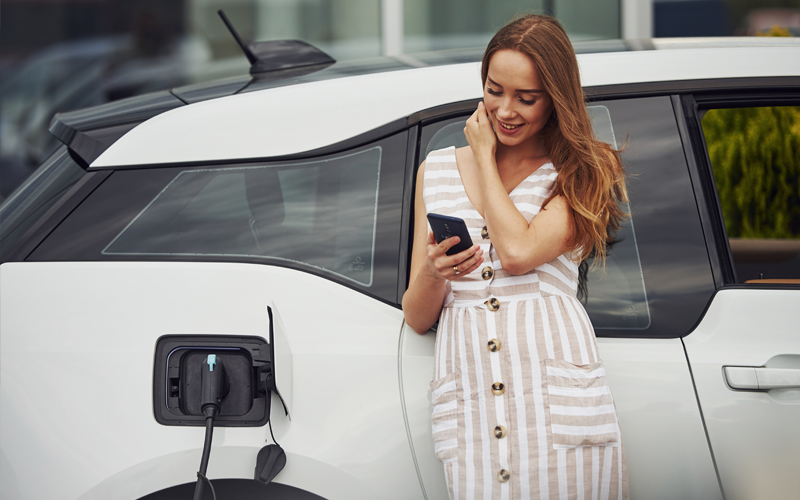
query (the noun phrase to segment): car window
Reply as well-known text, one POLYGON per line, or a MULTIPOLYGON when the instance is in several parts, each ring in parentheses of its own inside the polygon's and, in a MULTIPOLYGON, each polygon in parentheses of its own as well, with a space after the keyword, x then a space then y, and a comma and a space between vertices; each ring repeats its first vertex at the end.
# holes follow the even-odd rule
MULTIPOLYGON (((580 297, 599 336, 678 337, 690 332, 714 291, 714 285, 694 195, 670 97, 665 97, 618 99, 592 103, 587 106, 597 138, 619 148, 624 144, 623 163, 626 170, 631 204, 622 208, 632 216, 622 225, 615 241, 609 246, 606 268, 591 269, 591 260, 581 264, 580 297)), ((463 136, 465 116, 426 125, 421 132, 421 153, 465 144, 463 136)))
POLYGON ((391 302, 397 302, 397 274, 403 182, 407 144, 407 131, 374 143, 336 154, 302 160, 252 162, 223 165, 133 169, 116 171, 30 255, 29 260, 167 260, 255 262, 301 269, 363 290, 391 302))
POLYGON ((702 119, 702 127, 734 264, 737 283, 745 283, 757 280, 800 279, 800 106, 708 109, 702 119))
POLYGON ((230 168, 195 169, 182 171, 112 241, 101 253, 112 255, 204 255, 261 257, 294 261, 329 271, 343 278, 368 286, 372 285, 376 219, 382 148, 378 146, 360 152, 323 160, 292 164, 230 168))
POLYGON ((71 158, 65 146, 57 150, 20 186, 0 205, 0 260, 4 260, 27 231, 77 182, 85 175, 86 171, 76 164, 71 158))
MULTIPOLYGON (((647 329, 650 324, 650 315, 634 228, 634 215, 622 224, 615 241, 609 246, 605 268, 593 268, 591 259, 581 266, 581 285, 579 289, 579 297, 583 300, 593 322, 595 329, 647 329)), ((425 153, 452 146, 460 147, 467 144, 463 131, 466 120, 460 119, 443 125, 432 134, 425 153)), ((586 107, 591 119, 597 139, 608 143, 616 149, 618 147, 608 107, 604 105, 591 105, 586 107)), ((626 203, 622 208, 627 213, 631 212, 626 203)))

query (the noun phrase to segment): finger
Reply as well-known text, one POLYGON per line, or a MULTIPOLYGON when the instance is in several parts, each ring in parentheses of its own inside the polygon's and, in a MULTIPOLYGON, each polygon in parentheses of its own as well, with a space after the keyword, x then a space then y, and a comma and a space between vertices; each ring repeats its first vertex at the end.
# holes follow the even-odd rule
POLYGON ((465 127, 465 133, 466 133, 468 129, 478 124, 477 114, 478 116, 478 111, 476 108, 476 111, 466 120, 465 127))
POLYGON ((452 280, 459 279, 471 273, 480 266, 484 259, 483 253, 480 249, 470 258, 454 266, 453 271, 454 277, 450 278, 452 280), (456 269, 458 269, 459 273, 455 273, 456 269))
POLYGON ((471 259, 480 258, 484 251, 476 244, 466 250, 452 256, 448 256, 448 260, 442 262, 452 268, 453 267, 458 266, 460 272, 462 273, 471 266, 474 261, 471 259))
POLYGON ((479 122, 482 126, 491 128, 491 118, 483 102, 480 102, 478 111, 481 118, 479 122), (485 116, 485 120, 483 119, 485 116))
MULTIPOLYGON (((459 278, 462 276, 466 276, 471 273, 475 272, 475 270, 479 269, 483 264, 484 259, 485 258, 481 257, 470 266, 468 267, 466 271, 461 272, 460 276, 459 274, 459 278)), ((463 264, 457 267, 460 269, 465 266, 463 264)))
MULTIPOLYGON (((473 256, 477 252, 482 252, 479 245, 476 244, 464 251, 451 255, 442 254, 442 259, 437 262, 437 268, 443 269, 450 268, 463 263, 473 256)), ((449 239, 459 238, 456 235, 449 239)))
POLYGON ((480 249, 472 254, 466 259, 462 261, 459 265, 459 269, 470 269, 474 267, 476 262, 483 261, 483 250, 480 249))
POLYGON ((446 254, 446 252, 450 250, 453 246, 457 245, 461 241, 459 236, 452 236, 441 241, 438 246, 441 251, 446 254))
POLYGON ((437 245, 433 231, 432 230, 428 232, 428 237, 427 241, 428 245, 437 245))
POLYGON ((477 254, 482 254, 483 252, 478 244, 476 244, 471 247, 459 253, 450 256, 451 262, 451 266, 458 264, 462 264, 472 258, 477 254))
POLYGON ((468 274, 471 273, 480 267, 483 263, 485 259, 484 255, 481 253, 476 253, 475 256, 459 266, 459 269, 466 267, 464 274, 468 274))

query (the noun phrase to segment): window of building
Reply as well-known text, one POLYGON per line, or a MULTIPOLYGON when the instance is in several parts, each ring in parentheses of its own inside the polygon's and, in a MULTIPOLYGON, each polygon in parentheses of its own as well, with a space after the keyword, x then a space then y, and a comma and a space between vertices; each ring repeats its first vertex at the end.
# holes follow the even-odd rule
POLYGON ((403 0, 404 17, 403 22, 404 35, 403 52, 414 53, 423 51, 472 47, 485 47, 495 32, 510 20, 522 14, 547 12, 559 19, 573 41, 621 38, 620 0, 595 0, 591 2, 572 0, 403 0))

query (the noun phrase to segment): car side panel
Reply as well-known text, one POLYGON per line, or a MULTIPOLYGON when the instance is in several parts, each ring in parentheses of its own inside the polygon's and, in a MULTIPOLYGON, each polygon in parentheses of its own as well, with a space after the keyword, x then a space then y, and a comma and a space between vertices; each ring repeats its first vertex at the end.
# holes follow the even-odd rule
POLYGON ((780 368, 794 370, 794 378, 800 371, 800 290, 722 289, 715 297, 707 313, 695 331, 684 339, 696 386, 723 488, 728 499, 753 499, 796 498, 800 489, 800 432, 800 388, 775 389, 767 391, 732 390, 725 381, 724 366, 780 368))
MULTIPOLYGON (((155 423, 152 404, 154 344, 164 334, 229 334, 268 337, 267 305, 273 302, 285 329, 293 359, 293 406, 290 421, 273 400, 272 415, 275 438, 287 452, 287 466, 274 480, 332 499, 419 498, 423 497, 407 440, 397 384, 397 348, 403 317, 400 310, 312 274, 264 265, 212 263, 23 263, 0 265, 0 418, 1 484, 15 486, 16 492, 3 491, 3 500, 48 498, 129 500, 171 486, 194 481, 203 443, 203 427, 167 427, 155 423)), ((267 426, 246 428, 216 428, 208 473, 209 478, 252 478, 258 449, 271 442, 267 426)))
MULTIPOLYGON (((680 339, 644 339, 600 338, 598 344, 618 412, 628 466, 631 499, 717 499, 721 496, 684 352, 680 339)), ((419 335, 405 325, 401 342, 401 360, 405 409, 411 439, 428 500, 448 499, 442 467, 434 455, 431 434, 431 395, 428 385, 433 373, 435 332, 419 335)))
POLYGON ((631 499, 722 499, 721 494, 685 354, 680 339, 652 339, 598 338, 598 345, 618 412, 628 468, 631 499))

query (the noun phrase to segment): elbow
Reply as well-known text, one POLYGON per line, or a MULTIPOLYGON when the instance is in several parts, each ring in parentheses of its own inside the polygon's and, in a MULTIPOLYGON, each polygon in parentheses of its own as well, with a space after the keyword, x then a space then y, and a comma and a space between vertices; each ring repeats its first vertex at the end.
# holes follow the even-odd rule
POLYGON ((433 323, 428 324, 426 325, 424 320, 420 319, 419 314, 412 314, 413 307, 409 304, 406 303, 406 299, 405 295, 402 302, 405 323, 410 327, 418 334, 423 335, 429 330, 433 323))
POLYGON ((414 330, 418 335, 423 335, 429 331, 432 325, 425 326, 425 325, 418 321, 414 321, 414 318, 410 318, 406 313, 405 318, 406 324, 414 330))
POLYGON ((526 273, 533 269, 528 259, 526 259, 524 253, 512 250, 506 252, 506 255, 501 255, 500 258, 503 270, 512 275, 521 275, 526 273))
POLYGON ((426 334, 430 329, 430 327, 426 328, 421 328, 411 325, 409 325, 417 334, 422 335, 426 334))

